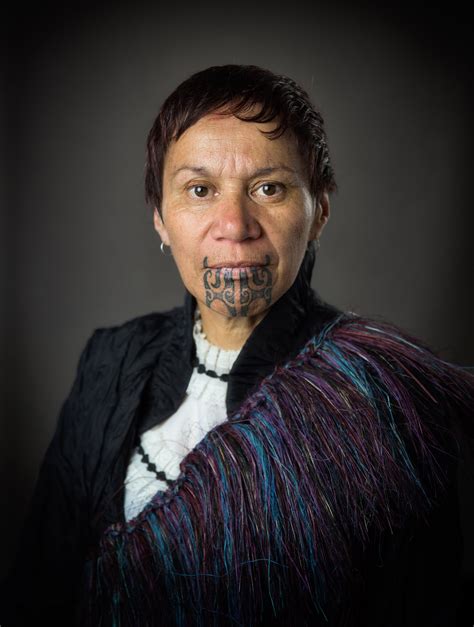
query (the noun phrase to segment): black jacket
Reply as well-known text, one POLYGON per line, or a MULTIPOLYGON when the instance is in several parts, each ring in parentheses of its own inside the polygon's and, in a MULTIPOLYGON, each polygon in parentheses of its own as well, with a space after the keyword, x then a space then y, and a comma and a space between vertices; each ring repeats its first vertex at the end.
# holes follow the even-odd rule
MULTIPOLYGON (((138 435, 171 416, 182 402, 192 373, 195 350, 192 332, 196 299, 186 290, 184 306, 140 316, 117 326, 95 329, 81 354, 73 386, 61 409, 56 430, 43 460, 13 567, 1 590, 0 626, 27 625, 43 620, 48 624, 71 625, 75 623, 74 610, 80 597, 82 568, 87 551, 96 544, 103 531, 112 523, 124 520, 124 482, 130 457, 138 435)), ((387 540, 384 554, 367 557, 367 586, 358 599, 359 626, 470 625, 474 621, 465 591, 472 582, 462 578, 463 540, 459 514, 459 496, 455 475, 445 504, 434 513, 430 528, 407 529, 387 540)), ((294 284, 274 305, 246 342, 230 372, 226 403, 228 414, 232 413, 275 366, 297 354, 305 342, 341 311, 323 301, 310 285, 315 253, 310 249, 306 254, 294 284)))

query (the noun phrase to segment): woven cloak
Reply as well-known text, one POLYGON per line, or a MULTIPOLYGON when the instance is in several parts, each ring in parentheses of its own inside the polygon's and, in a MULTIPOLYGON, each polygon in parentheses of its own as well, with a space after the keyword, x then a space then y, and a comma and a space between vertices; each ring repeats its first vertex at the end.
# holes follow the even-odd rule
POLYGON ((469 421, 474 403, 474 377, 460 367, 441 359, 427 346, 394 325, 344 312, 309 340, 295 358, 278 366, 227 421, 211 430, 180 463, 181 474, 169 489, 157 493, 135 520, 110 526, 88 558, 84 575, 84 625, 121 627, 167 625, 193 626, 281 624, 331 625, 332 608, 344 606, 358 580, 366 546, 416 521, 428 521, 431 509, 442 500, 460 452, 452 424, 456 419, 469 421))

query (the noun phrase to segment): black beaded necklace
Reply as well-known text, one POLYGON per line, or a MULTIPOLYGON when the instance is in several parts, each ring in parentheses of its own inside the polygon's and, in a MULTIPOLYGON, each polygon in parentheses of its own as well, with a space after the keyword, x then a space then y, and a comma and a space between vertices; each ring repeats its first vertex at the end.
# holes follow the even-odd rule
POLYGON ((159 481, 164 481, 169 487, 172 483, 172 480, 167 477, 165 472, 161 470, 158 471, 155 463, 151 462, 148 455, 145 451, 142 445, 141 438, 139 437, 138 451, 141 456, 141 460, 145 465, 148 471, 154 473, 159 481))
MULTIPOLYGON (((141 456, 141 460, 145 465, 148 471, 154 473, 159 481, 164 481, 169 487, 173 482, 173 480, 169 479, 163 470, 158 470, 155 463, 151 462, 148 455, 142 446, 141 436, 138 436, 137 450, 141 456)), ((229 379, 229 373, 219 375, 214 370, 206 369, 205 365, 199 362, 197 355, 193 358, 193 368, 197 368, 197 372, 200 374, 204 374, 212 378, 218 378, 227 383, 229 379)), ((195 325, 200 325, 200 317, 199 311, 196 307, 195 325)), ((200 326, 197 328, 201 329, 200 326)))
POLYGON ((199 362, 199 360, 196 355, 193 361, 193 367, 197 367, 197 372, 200 374, 205 374, 212 378, 218 378, 226 382, 229 380, 229 374, 227 373, 220 375, 217 374, 214 370, 206 369, 205 365, 199 362))

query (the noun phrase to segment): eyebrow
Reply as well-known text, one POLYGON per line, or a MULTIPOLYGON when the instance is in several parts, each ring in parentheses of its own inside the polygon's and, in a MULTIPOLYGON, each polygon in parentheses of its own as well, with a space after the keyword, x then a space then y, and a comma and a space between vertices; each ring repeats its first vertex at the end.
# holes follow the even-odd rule
MULTIPOLYGON (((258 176, 270 174, 276 171, 287 171, 294 174, 298 174, 295 170, 283 164, 279 164, 274 166, 261 168, 258 169, 253 172, 250 177, 251 178, 258 176)), ((182 171, 187 170, 199 174, 207 176, 211 176, 211 172, 204 167, 193 166, 189 165, 184 165, 174 170, 172 174, 172 178, 174 178, 182 171)))

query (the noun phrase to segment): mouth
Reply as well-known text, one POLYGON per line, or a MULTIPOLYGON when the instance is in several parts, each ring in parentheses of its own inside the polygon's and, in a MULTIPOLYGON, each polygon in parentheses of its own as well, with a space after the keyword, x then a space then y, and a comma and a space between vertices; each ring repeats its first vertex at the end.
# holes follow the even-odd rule
POLYGON ((214 266, 209 266, 210 268, 217 269, 223 269, 221 270, 230 269, 247 269, 255 267, 261 267, 266 264, 254 262, 242 262, 240 263, 226 263, 218 264, 214 266))
POLYGON ((245 259, 241 260, 227 260, 214 264, 207 264, 207 256, 205 259, 204 267, 207 268, 227 270, 234 269, 249 269, 257 267, 262 267, 270 264, 270 259, 269 255, 266 255, 265 262, 254 260, 245 259))
POLYGON ((224 277, 235 279, 247 279, 252 271, 257 268, 263 267, 263 264, 259 264, 261 265, 245 266, 219 267, 215 269, 223 272, 224 277))

